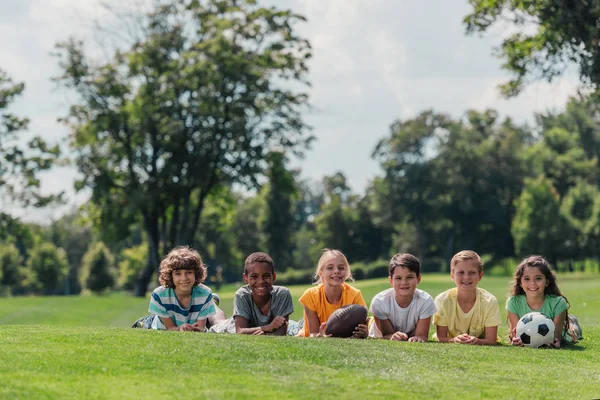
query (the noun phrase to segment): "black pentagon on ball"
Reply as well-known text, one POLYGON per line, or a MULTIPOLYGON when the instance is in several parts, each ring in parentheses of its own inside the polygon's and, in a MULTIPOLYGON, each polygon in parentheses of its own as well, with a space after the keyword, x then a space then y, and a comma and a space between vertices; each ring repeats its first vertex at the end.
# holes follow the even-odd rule
POLYGON ((343 338, 352 336, 357 325, 361 324, 365 324, 367 317, 367 310, 364 306, 356 304, 352 304, 340 308, 332 313, 327 322, 326 325, 325 333, 334 337, 343 337, 343 338))
POLYGON ((550 332, 550 328, 546 325, 548 324, 542 324, 538 325, 538 334, 542 335, 540 336, 545 336, 550 332))
POLYGON ((523 332, 520 337, 523 344, 530 344, 531 340, 530 336, 528 334, 524 333, 523 332))
POLYGON ((533 315, 532 314, 528 314, 524 316, 523 316, 521 320, 523 324, 526 324, 532 321, 533 317, 533 315))

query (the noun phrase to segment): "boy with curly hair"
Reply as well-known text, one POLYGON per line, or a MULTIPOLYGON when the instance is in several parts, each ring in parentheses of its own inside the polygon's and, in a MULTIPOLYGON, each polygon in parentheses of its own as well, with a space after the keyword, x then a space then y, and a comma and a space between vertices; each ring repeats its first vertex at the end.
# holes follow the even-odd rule
POLYGON ((206 331, 206 318, 217 313, 211 289, 202 284, 207 275, 207 269, 198 252, 188 246, 180 246, 170 251, 160 264, 159 280, 161 285, 154 290, 151 297, 148 311, 153 314, 151 329, 189 331, 206 331))

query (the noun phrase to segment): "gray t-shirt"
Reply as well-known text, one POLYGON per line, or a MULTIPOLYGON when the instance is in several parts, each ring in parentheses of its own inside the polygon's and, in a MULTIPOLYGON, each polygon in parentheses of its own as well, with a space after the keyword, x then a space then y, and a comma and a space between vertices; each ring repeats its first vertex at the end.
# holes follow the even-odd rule
POLYGON ((263 315, 252 299, 251 290, 247 284, 236 291, 234 298, 234 307, 233 316, 240 316, 248 320, 248 328, 256 327, 268 325, 276 316, 280 316, 284 317, 289 315, 294 312, 291 294, 287 288, 280 286, 273 286, 271 293, 270 307, 270 311, 268 315, 263 315))

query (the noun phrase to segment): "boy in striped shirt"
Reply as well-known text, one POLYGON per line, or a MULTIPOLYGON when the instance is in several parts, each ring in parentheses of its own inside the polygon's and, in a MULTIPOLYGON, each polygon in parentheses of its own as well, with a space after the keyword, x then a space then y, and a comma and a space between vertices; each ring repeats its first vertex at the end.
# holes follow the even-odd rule
POLYGON ((153 291, 148 311, 155 315, 151 324, 151 329, 189 331, 205 331, 207 318, 216 313, 216 309, 210 288, 202 284, 207 275, 206 267, 197 251, 185 246, 173 248, 160 264, 159 280, 161 285, 153 291))

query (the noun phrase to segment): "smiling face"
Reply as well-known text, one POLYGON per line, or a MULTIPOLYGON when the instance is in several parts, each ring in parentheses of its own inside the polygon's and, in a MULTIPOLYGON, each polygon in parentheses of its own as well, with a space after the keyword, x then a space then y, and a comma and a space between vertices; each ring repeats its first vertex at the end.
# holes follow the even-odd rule
POLYGON ((393 286, 395 294, 396 299, 412 299, 418 284, 419 284, 422 276, 418 275, 410 269, 403 267, 399 266, 394 268, 393 275, 389 277, 390 284, 393 286))
POLYGON ((262 297, 269 296, 272 290, 273 283, 276 279, 276 275, 271 266, 266 263, 256 262, 247 267, 247 272, 243 276, 245 284, 248 284, 254 297, 262 297))
POLYGON ((520 280, 520 284, 527 297, 534 298, 543 297, 545 293, 545 290, 549 283, 548 281, 540 269, 534 266, 526 266, 523 270, 523 274, 520 280))
POLYGON ((172 278, 176 293, 185 294, 191 293, 194 286, 196 278, 195 271, 191 269, 179 269, 172 271, 172 278))
POLYGON ((339 256, 331 256, 325 260, 322 267, 318 273, 318 277, 319 276, 322 283, 329 286, 341 286, 349 276, 349 269, 344 258, 339 256))
POLYGON ((481 279, 483 275, 483 271, 480 271, 478 263, 473 260, 458 261, 451 272, 451 276, 458 290, 464 292, 470 292, 475 291, 477 284, 481 279))

